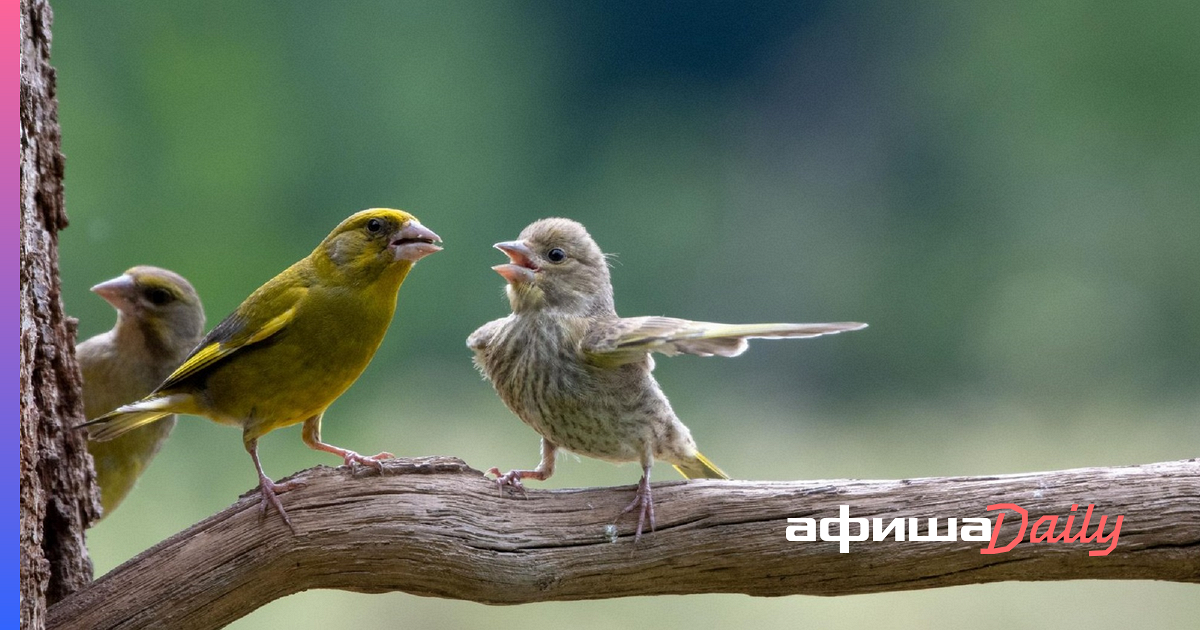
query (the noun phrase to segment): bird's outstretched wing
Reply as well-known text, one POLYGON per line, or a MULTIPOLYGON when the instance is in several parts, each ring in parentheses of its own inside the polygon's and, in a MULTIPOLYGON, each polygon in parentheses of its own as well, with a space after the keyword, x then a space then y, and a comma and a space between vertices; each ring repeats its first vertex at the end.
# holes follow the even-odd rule
POLYGON ((776 323, 760 324, 725 324, 693 321, 666 317, 637 317, 596 324, 583 339, 581 349, 593 362, 610 365, 640 360, 648 352, 659 352, 669 356, 688 354, 703 356, 736 356, 747 350, 749 338, 806 338, 866 328, 867 324, 854 322, 803 324, 776 323))

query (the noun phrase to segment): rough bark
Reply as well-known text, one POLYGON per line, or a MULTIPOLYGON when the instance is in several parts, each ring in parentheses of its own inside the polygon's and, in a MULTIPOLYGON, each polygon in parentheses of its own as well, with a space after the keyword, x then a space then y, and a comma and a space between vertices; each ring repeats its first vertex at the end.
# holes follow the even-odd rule
POLYGON ((49 64, 51 11, 46 0, 21 0, 21 268, 21 347, 20 534, 21 554, 20 619, 22 628, 42 629, 47 606, 90 582, 93 569, 85 547, 83 532, 99 511, 84 435, 63 428, 82 422, 81 380, 74 354, 74 322, 64 315, 60 295, 57 256, 57 232, 66 226, 62 184, 64 161, 60 149, 54 70, 49 64))
MULTIPOLYGON (((454 458, 389 461, 386 476, 320 467, 297 474, 308 486, 280 496, 299 532, 293 537, 273 511, 260 515, 257 491, 246 495, 232 507, 159 544, 51 608, 51 627, 58 629, 169 627, 184 630, 222 626, 273 600, 309 588, 332 588, 371 593, 393 591, 498 604, 662 594, 713 593, 846 595, 1015 580, 1146 579, 1200 583, 1200 462, 1193 460, 1136 466, 997 476, 874 481, 844 480, 796 482, 698 481, 655 484, 658 529, 635 544, 629 515, 611 524, 633 493, 632 487, 528 492, 525 497, 501 496, 494 483, 454 458), (923 534, 929 517, 956 517, 992 517, 987 505, 1012 501, 1029 512, 1029 526, 1042 515, 1067 516, 1072 504, 1095 504, 1094 529, 1099 516, 1124 517, 1118 543, 1108 556, 1089 556, 1108 544, 1022 543, 1005 554, 983 555, 984 542, 853 541, 848 553, 840 553, 836 542, 787 542, 787 517, 837 517, 840 505, 849 505, 851 517, 920 518, 923 534)), ((1009 513, 998 536, 999 546, 1015 537, 1019 523, 1009 513)))

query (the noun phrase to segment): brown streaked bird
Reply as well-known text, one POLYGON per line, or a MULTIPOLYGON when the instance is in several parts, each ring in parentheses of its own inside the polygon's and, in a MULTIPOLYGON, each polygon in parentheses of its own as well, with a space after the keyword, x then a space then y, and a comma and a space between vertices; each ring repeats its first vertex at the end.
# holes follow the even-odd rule
POLYGON ((643 472, 633 501, 620 513, 639 512, 635 540, 640 538, 647 520, 654 529, 654 514, 649 475, 655 459, 670 462, 685 478, 729 478, 698 451, 688 428, 679 420, 654 377, 651 353, 736 356, 745 351, 751 338, 805 338, 865 328, 864 323, 776 324, 731 325, 661 317, 620 318, 616 312, 606 257, 582 225, 568 219, 548 217, 524 228, 518 240, 495 244, 511 261, 492 268, 508 281, 506 291, 513 313, 484 325, 471 334, 466 343, 474 352, 474 362, 512 412, 542 436, 540 464, 533 470, 492 471, 500 486, 522 487, 522 479, 544 480, 552 476, 558 448, 612 462, 640 462, 643 472))
MULTIPOLYGON (((90 418, 139 399, 149 393, 181 364, 203 335, 205 318, 203 308, 196 291, 186 279, 168 270, 150 266, 135 266, 117 277, 94 286, 90 289, 117 309, 117 322, 113 328, 78 344, 76 351, 83 378, 84 413, 90 418)), ((88 448, 93 458, 101 493, 102 519, 112 513, 123 501, 165 442, 175 424, 174 414, 154 424, 141 427, 108 442, 89 441, 88 448)))
POLYGON ((383 471, 380 461, 394 456, 387 452, 368 457, 321 441, 321 421, 326 408, 352 385, 372 359, 392 321, 401 285, 417 261, 440 250, 440 238, 406 211, 374 207, 347 217, 308 255, 257 289, 231 314, 209 332, 187 359, 150 394, 84 424, 93 440, 109 440, 174 413, 204 416, 218 423, 241 427, 244 449, 250 454, 258 475, 262 512, 270 502, 294 533, 295 529, 276 494, 303 486, 302 482, 275 483, 264 472, 257 453, 258 438, 276 429, 303 422, 302 439, 310 448, 338 455, 347 466, 367 465, 383 471))

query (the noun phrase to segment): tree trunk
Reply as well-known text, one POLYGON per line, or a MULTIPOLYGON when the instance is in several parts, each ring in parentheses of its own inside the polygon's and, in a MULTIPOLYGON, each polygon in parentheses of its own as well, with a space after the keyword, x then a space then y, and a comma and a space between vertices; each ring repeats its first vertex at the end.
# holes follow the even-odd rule
POLYGON ((93 569, 84 542, 84 529, 98 516, 98 500, 83 433, 68 428, 82 422, 81 379, 74 353, 75 323, 63 314, 57 260, 57 232, 68 224, 63 206, 63 168, 55 91, 55 72, 49 63, 52 12, 46 0, 21 0, 21 301, 21 332, 20 389, 21 394, 20 489, 20 628, 39 630, 45 627, 47 607, 90 582, 93 569))

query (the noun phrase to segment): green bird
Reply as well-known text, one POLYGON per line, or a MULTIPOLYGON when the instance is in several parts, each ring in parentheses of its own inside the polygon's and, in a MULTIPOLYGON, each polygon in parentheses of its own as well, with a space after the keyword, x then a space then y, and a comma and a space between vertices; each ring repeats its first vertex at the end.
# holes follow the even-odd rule
POLYGON ((654 363, 650 353, 735 356, 745 351, 751 338, 811 337, 864 328, 863 323, 779 324, 729 325, 663 317, 618 317, 606 257, 582 225, 566 218, 547 218, 531 224, 521 232, 519 240, 495 244, 511 261, 492 268, 508 281, 506 291, 513 313, 484 325, 471 334, 466 343, 474 353, 474 362, 511 411, 541 435, 541 461, 534 470, 491 471, 500 486, 521 488, 523 479, 546 480, 553 474, 558 448, 610 462, 640 462, 643 471, 634 499, 620 514, 638 511, 636 541, 647 523, 654 529, 654 512, 649 475, 655 459, 669 462, 686 478, 729 478, 699 452, 688 428, 679 420, 652 373, 654 363))
MULTIPOLYGON (((85 414, 90 418, 139 399, 148 394, 181 364, 203 335, 205 318, 201 302, 191 283, 174 272, 151 266, 136 266, 117 277, 94 286, 91 290, 111 304, 117 310, 117 322, 112 329, 78 344, 76 352, 83 376, 83 395, 85 414)), ((175 416, 168 415, 156 423, 138 428, 107 442, 89 441, 88 447, 93 459, 101 492, 102 518, 112 513, 123 501, 163 445, 175 424, 175 416)))
POLYGON ((380 461, 394 456, 385 452, 369 457, 322 442, 320 432, 323 411, 361 375, 381 343, 393 317, 400 286, 417 260, 440 250, 440 238, 409 213, 390 209, 370 209, 354 214, 342 222, 308 255, 259 288, 205 337, 187 359, 147 397, 85 423, 93 440, 108 440, 174 413, 204 416, 216 422, 242 428, 244 445, 256 468, 264 513, 268 502, 279 512, 288 527, 296 531, 276 494, 301 486, 300 482, 274 483, 264 472, 257 453, 258 438, 276 429, 303 422, 302 438, 309 447, 341 456, 346 466, 367 465, 382 470, 380 461))

